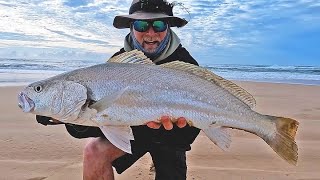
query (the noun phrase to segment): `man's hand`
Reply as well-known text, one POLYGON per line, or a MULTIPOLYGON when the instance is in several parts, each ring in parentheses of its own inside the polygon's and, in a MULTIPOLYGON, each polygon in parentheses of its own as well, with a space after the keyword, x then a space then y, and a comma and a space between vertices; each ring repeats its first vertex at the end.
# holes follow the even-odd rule
MULTIPOLYGON (((162 124, 166 130, 171 130, 173 128, 173 124, 169 116, 162 116, 160 119, 160 124, 159 122, 151 121, 146 124, 149 128, 155 129, 159 129, 161 125, 162 124)), ((176 122, 176 125, 180 128, 182 128, 186 126, 187 124, 187 122, 185 118, 183 117, 179 117, 176 122)))

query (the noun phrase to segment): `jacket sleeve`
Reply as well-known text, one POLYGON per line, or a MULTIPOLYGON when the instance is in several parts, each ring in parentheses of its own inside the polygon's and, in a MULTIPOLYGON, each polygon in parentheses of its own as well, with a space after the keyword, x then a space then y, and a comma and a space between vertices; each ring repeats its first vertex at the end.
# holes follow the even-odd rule
POLYGON ((195 60, 185 48, 181 46, 178 51, 178 55, 177 53, 179 60, 181 60, 185 62, 199 66, 198 62, 195 60))
POLYGON ((96 137, 105 137, 100 129, 101 128, 89 126, 85 126, 70 124, 65 124, 65 126, 67 130, 68 133, 73 137, 81 139, 81 138, 96 137))
POLYGON ((120 50, 111 56, 112 57, 114 57, 121 54, 125 52, 124 48, 121 48, 120 50))

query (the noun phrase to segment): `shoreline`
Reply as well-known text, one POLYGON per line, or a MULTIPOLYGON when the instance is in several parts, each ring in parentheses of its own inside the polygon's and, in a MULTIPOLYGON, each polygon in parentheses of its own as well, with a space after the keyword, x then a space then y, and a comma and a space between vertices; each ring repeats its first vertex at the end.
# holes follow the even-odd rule
MULTIPOLYGON (((298 167, 288 164, 277 155, 263 140, 252 134, 237 130, 231 130, 232 143, 229 151, 223 152, 216 146, 201 132, 192 145, 192 150, 187 153, 188 176, 187 180, 200 179, 237 179, 286 179, 318 179, 320 175, 316 164, 320 164, 320 133, 318 129, 320 125, 320 86, 276 83, 233 81, 254 96, 257 102, 254 110, 260 113, 293 118, 300 122, 296 138, 299 149, 298 167)), ((17 94, 24 86, 9 86, 7 87, 0 87, 0 91, 3 103, 0 104, 1 114, 0 119, 1 123, 0 130, 0 171, 2 178, 14 180, 37 179, 55 180, 66 179, 82 179, 82 151, 87 139, 75 139, 68 134, 63 125, 51 126, 44 126, 37 123, 33 115, 24 113, 17 107, 17 94)), ((116 180, 135 179, 149 180, 154 178, 154 174, 149 171, 151 160, 150 155, 147 154, 121 175, 115 174, 116 180)))

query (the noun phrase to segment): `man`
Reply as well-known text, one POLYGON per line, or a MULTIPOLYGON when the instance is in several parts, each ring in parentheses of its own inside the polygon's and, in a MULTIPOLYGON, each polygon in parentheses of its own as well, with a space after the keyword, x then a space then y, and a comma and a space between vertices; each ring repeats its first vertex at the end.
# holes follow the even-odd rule
MULTIPOLYGON (((163 127, 158 130, 152 129, 145 126, 140 126, 136 127, 132 127, 135 139, 132 143, 133 155, 126 154, 115 147, 105 139, 96 139, 91 141, 86 147, 84 153, 84 179, 95 179, 102 176, 109 180, 113 178, 113 172, 111 166, 115 167, 118 173, 121 173, 147 152, 151 154, 156 170, 156 179, 174 180, 186 179, 186 151, 190 149, 190 145, 199 133, 198 129, 191 127, 177 128, 175 125, 172 130, 166 131, 163 127)), ((170 27, 183 27, 188 22, 183 19, 173 16, 172 10, 173 6, 160 0, 138 1, 134 0, 129 11, 129 15, 119 16, 115 17, 113 25, 117 28, 130 28, 130 33, 125 37, 124 47, 114 55, 135 49, 142 50, 155 64, 160 64, 176 60, 180 60, 199 65, 181 45, 179 39, 170 27)), ((158 127, 153 123, 149 123, 148 126, 153 127, 158 127)))
MULTIPOLYGON (((112 165, 118 173, 122 173, 147 152, 149 152, 155 165, 156 173, 155 180, 175 180, 186 179, 186 173, 187 169, 186 162, 186 151, 191 149, 190 145, 199 133, 199 129, 193 127, 187 126, 184 118, 179 118, 177 124, 173 126, 168 116, 161 117, 162 127, 161 124, 152 121, 146 125, 132 127, 135 140, 131 142, 132 150, 133 154, 127 154, 114 146, 105 138, 99 128, 66 124, 67 129, 70 134, 76 138, 97 137, 100 138, 91 139, 84 149, 83 176, 84 180, 109 179, 114 179, 112 165)), ((130 50, 137 49, 145 53, 152 61, 158 65, 176 60, 179 60, 198 65, 198 64, 191 56, 186 49, 183 48, 178 37, 169 27, 181 27, 187 24, 186 20, 173 16, 172 10, 173 5, 161 0, 133 0, 132 4, 129 11, 129 15, 116 16, 113 25, 117 28, 130 28, 130 33, 125 37, 124 48, 117 52, 114 56, 130 50)), ((41 116, 36 118, 41 121, 41 116)))

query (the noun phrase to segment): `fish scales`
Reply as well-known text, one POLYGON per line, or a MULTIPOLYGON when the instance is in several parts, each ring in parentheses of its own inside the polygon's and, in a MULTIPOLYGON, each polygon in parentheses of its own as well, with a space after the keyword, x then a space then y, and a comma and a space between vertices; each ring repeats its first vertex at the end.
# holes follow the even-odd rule
POLYGON ((44 80, 30 84, 18 95, 19 105, 23 111, 54 118, 68 123, 99 127, 107 138, 116 146, 126 152, 131 153, 130 141, 134 138, 129 126, 142 125, 150 121, 157 121, 162 116, 167 115, 175 121, 180 117, 185 117, 189 124, 203 130, 210 140, 224 150, 230 146, 230 137, 224 128, 233 128, 243 130, 257 135, 267 142, 270 147, 289 163, 296 164, 298 159, 297 146, 294 140, 299 123, 293 119, 260 114, 252 110, 255 101, 250 94, 235 84, 220 77, 211 72, 196 66, 178 61, 156 66, 141 53, 133 51, 111 59, 107 63, 75 70, 44 80), (127 62, 129 57, 131 63, 122 63, 127 62), (140 64, 135 64, 135 60, 140 64))
MULTIPOLYGON (((147 120, 158 119, 163 114, 167 114, 171 115, 178 114, 174 117, 185 117, 192 120, 196 127, 203 128, 208 126, 206 121, 210 116, 214 116, 210 124, 217 123, 213 120, 220 121, 230 120, 230 125, 234 123, 233 119, 237 119, 248 113, 250 118, 250 113, 245 111, 249 109, 242 102, 236 99, 229 93, 220 87, 208 82, 187 74, 182 72, 178 72, 168 69, 159 68, 156 66, 149 66, 130 64, 106 64, 103 66, 93 67, 91 72, 94 76, 98 72, 103 72, 104 76, 100 76, 101 83, 97 82, 87 81, 93 84, 103 84, 103 86, 95 86, 95 89, 91 89, 95 95, 100 94, 99 97, 91 98, 97 100, 110 94, 101 93, 101 89, 114 87, 107 92, 117 91, 126 87, 135 87, 133 90, 139 93, 140 98, 134 99, 127 99, 125 104, 131 104, 127 107, 121 108, 116 103, 108 109, 107 114, 115 120, 116 124, 121 123, 126 123, 129 125, 134 125, 145 124, 147 120), (186 102, 191 102, 193 108, 186 111, 180 111, 172 112, 174 108, 168 108, 177 100, 182 100, 186 102), (133 107, 141 107, 143 103, 147 106, 154 104, 163 104, 158 108, 151 108, 145 109, 137 114, 133 107), (193 102, 204 102, 208 104, 206 108, 212 113, 198 113, 202 110, 193 102), (168 94, 169 89, 177 90, 181 89, 185 90, 185 94, 177 93, 170 97, 168 94), (238 111, 240 115, 235 118, 236 114, 232 114, 227 110, 238 111), (114 74, 118 74, 122 76, 114 77, 114 74), (220 113, 223 118, 218 118, 220 113), (231 118, 225 118, 231 115, 231 118), (149 74, 153 74, 152 78, 149 74), (151 102, 153 104, 147 104, 151 102)), ((236 121, 242 127, 249 127, 246 123, 242 123, 236 121)), ((80 79, 77 74, 74 79, 80 79)), ((87 87, 94 87, 92 84, 87 87)), ((104 119, 99 120, 103 123, 104 119)), ((110 125, 114 122, 109 121, 110 125)), ((123 99, 128 98, 125 95, 123 99)), ((109 122, 104 123, 108 125, 109 122)))
MULTIPOLYGON (((204 102, 208 104, 207 109, 210 109, 209 105, 219 105, 219 101, 228 101, 226 99, 228 95, 231 97, 233 96, 218 86, 203 80, 200 80, 191 75, 187 75, 191 77, 186 78, 186 73, 176 72, 170 69, 157 68, 157 66, 148 66, 136 68, 143 65, 127 64, 106 64, 102 66, 93 67, 90 71, 86 71, 87 80, 91 73, 94 75, 98 73, 106 75, 96 79, 103 82, 84 81, 80 82, 89 87, 93 87, 95 88, 90 90, 98 97, 92 97, 92 99, 97 100, 110 94, 104 93, 105 92, 111 93, 127 87, 134 87, 128 89, 128 93, 138 93, 140 98, 130 99, 131 100, 136 100, 129 103, 129 98, 125 104, 129 104, 128 109, 120 109, 114 112, 117 117, 122 112, 129 112, 131 107, 136 106, 141 106, 141 104, 146 104, 151 101, 154 104, 161 104, 165 107, 169 106, 177 100, 188 102, 192 102, 193 109, 199 110, 194 102, 204 102), (168 94, 169 89, 173 89, 177 92, 170 97, 170 93, 168 94), (178 89, 183 89, 185 93, 179 93, 178 89), (115 74, 119 74, 121 76, 114 77, 115 74), (209 91, 206 89, 214 89, 214 91, 209 91), (93 86, 93 84, 99 84, 99 86, 93 86), (150 74, 154 74, 153 75, 151 79, 150 74), (109 88, 106 92, 105 88, 109 88), (104 92, 100 92, 103 88, 104 92), (146 102, 142 101, 144 98, 146 102)), ((173 111, 169 108, 155 108, 155 110, 151 110, 150 116, 142 120, 149 120, 162 114, 167 111, 167 113, 173 111)), ((122 121, 130 123, 137 122, 141 123, 141 117, 137 117, 137 119, 132 119, 134 115, 129 115, 127 116, 121 116, 122 121)), ((236 105, 236 103, 231 102, 229 106, 221 105, 222 109, 216 109, 214 114, 218 114, 222 112, 224 107, 232 109, 230 105, 236 105)), ((76 75, 68 79, 80 79, 84 76, 76 75)), ((109 114, 113 114, 112 108, 119 105, 115 104, 109 108, 109 114)), ((242 105, 243 103, 234 98, 228 98, 242 105)), ((203 126, 201 124, 202 120, 199 120, 199 126, 203 126)), ((141 114, 145 116, 146 111, 141 114)), ((233 109, 239 109, 238 107, 234 107, 233 109)), ((242 108, 247 106, 238 106, 242 108)), ((82 71, 78 72, 82 75, 82 71)), ((127 99, 126 95, 123 99, 127 99)), ((200 115, 200 117, 204 117, 204 115, 200 115)), ((184 114, 180 114, 181 117, 184 114)))

